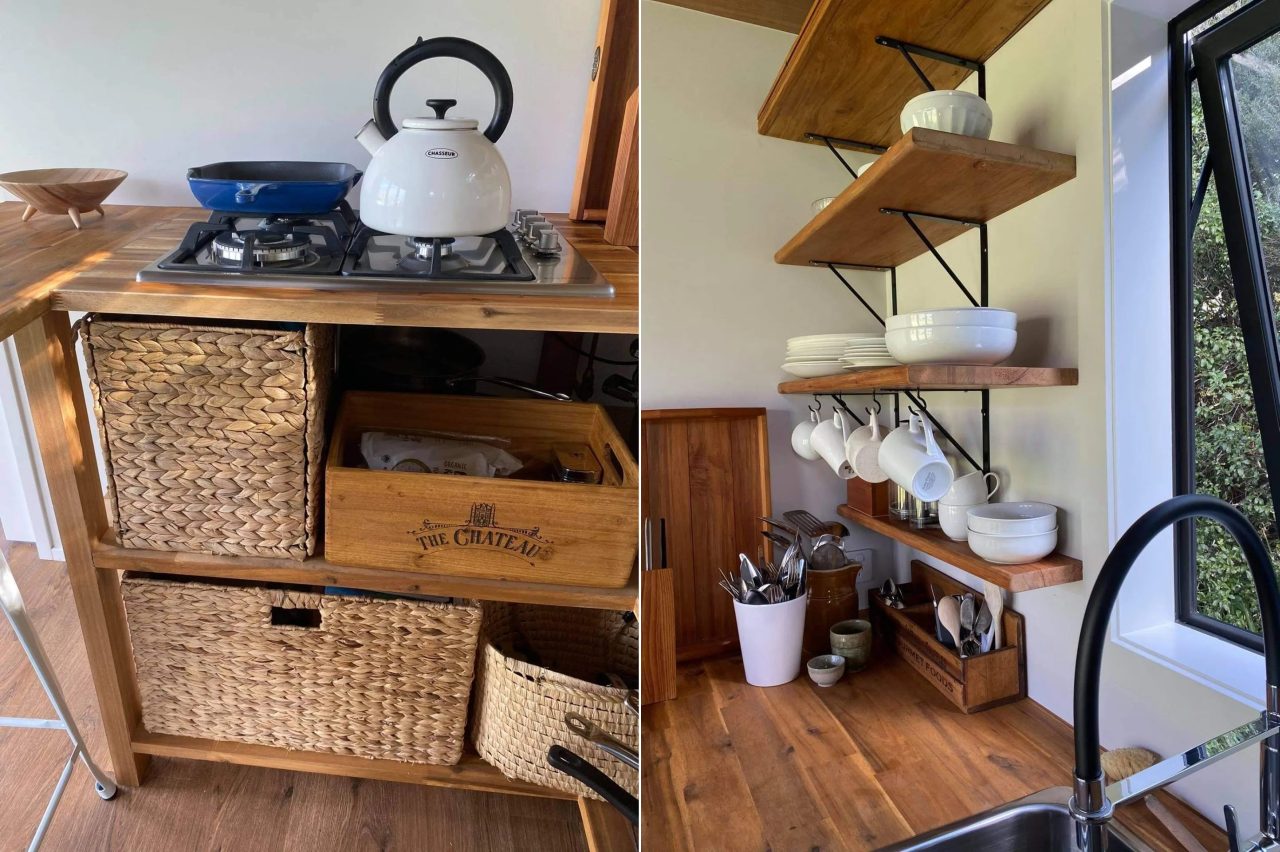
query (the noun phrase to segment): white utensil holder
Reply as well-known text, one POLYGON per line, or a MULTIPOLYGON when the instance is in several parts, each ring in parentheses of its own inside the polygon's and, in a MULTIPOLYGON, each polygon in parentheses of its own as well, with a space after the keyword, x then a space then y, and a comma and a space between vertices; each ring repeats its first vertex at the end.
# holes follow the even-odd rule
POLYGON ((735 601, 734 605, 741 651, 747 682, 753 686, 768 687, 785 684, 799 676, 801 667, 803 630, 808 597, 807 592, 804 596, 778 604, 745 604, 735 601))

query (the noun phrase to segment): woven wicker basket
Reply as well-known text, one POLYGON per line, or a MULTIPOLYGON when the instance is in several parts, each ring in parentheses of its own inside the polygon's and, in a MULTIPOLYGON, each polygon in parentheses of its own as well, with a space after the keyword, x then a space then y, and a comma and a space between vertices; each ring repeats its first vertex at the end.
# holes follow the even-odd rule
POLYGON ((638 628, 618 612, 585 609, 486 603, 485 608, 485 637, 480 654, 472 736, 479 754, 506 775, 579 795, 600 798, 593 791, 547 764, 546 754, 557 743, 586 758, 631 794, 638 795, 638 773, 566 729, 564 715, 576 711, 630 747, 638 750, 638 718, 624 707, 628 690, 598 685, 594 681, 603 673, 616 673, 633 682, 638 671, 638 628))
POLYGON ((315 549, 326 407, 332 360, 332 328, 309 325, 303 331, 274 327, 216 327, 165 321, 125 321, 92 318, 80 326, 108 478, 108 503, 121 545, 133 548, 303 559, 315 549))
POLYGON ((481 619, 480 606, 309 593, 283 589, 183 581, 125 574, 123 591, 143 710, 143 724, 149 732, 431 764, 457 764, 463 753, 469 695, 481 619))

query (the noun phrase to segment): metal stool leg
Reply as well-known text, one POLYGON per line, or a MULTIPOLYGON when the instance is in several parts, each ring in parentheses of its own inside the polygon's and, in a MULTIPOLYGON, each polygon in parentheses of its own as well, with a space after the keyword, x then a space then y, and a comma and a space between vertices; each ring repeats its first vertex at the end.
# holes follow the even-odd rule
POLYGON ((0 608, 4 613, 58 717, 54 720, 0 717, 0 727, 60 729, 65 730, 71 740, 73 747, 52 794, 41 821, 28 848, 28 852, 37 850, 51 821, 74 767, 78 756, 95 780, 95 789, 101 798, 108 801, 116 795, 117 787, 113 780, 96 765, 90 756, 65 700, 53 669, 28 614, 6 559, 0 551, 0 608))

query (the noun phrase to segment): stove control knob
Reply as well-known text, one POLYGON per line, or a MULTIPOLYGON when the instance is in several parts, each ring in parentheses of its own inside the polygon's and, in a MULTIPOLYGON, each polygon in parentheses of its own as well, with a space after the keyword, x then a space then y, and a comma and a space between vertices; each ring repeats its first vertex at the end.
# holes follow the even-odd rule
POLYGON ((538 225, 543 224, 550 226, 546 221, 544 217, 539 215, 529 215, 524 218, 518 232, 520 236, 527 239, 533 228, 538 225))
POLYGON ((548 230, 539 232, 536 239, 532 246, 536 254, 541 255, 557 255, 561 252, 562 248, 558 235, 552 228, 548 230))
POLYGON ((549 223, 544 221, 535 223, 529 226, 525 235, 525 241, 531 245, 536 245, 540 237, 544 233, 554 233, 554 227, 549 223))
POLYGON ((535 215, 539 212, 535 209, 527 208, 516 209, 513 218, 513 225, 518 231, 522 225, 525 218, 529 216, 535 215))

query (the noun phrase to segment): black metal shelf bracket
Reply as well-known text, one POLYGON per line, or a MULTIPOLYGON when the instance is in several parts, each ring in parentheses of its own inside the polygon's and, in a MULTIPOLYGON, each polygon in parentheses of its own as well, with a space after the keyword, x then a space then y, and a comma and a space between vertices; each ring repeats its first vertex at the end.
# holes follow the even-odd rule
POLYGON ((822 261, 810 261, 808 265, 825 267, 834 274, 850 293, 854 295, 866 310, 883 326, 887 323, 881 316, 855 288, 852 284, 839 270, 844 269, 863 271, 888 272, 890 279, 890 314, 896 314, 898 306, 896 268, 892 267, 854 264, 822 261))
POLYGON ((808 141, 814 142, 819 141, 823 142, 830 151, 839 159, 844 162, 842 157, 836 151, 837 146, 860 152, 876 154, 883 154, 889 149, 885 146, 878 144, 815 133, 805 133, 804 138, 808 141))
POLYGON ((903 391, 915 408, 910 410, 919 416, 927 417, 933 427, 974 469, 985 473, 990 471, 989 422, 988 399, 989 390, 981 390, 982 396, 981 414, 982 424, 982 460, 981 465, 929 411, 922 394, 918 389, 914 391, 903 391))
POLYGON ((986 223, 964 219, 892 208, 881 208, 881 214, 900 216, 909 226, 921 242, 974 307, 986 306, 988 297, 988 244, 986 223), (980 236, 980 299, 975 297, 942 256, 936 247, 919 226, 917 219, 939 221, 961 225, 968 228, 978 228, 980 236))
POLYGON ((981 62, 884 36, 877 36, 875 40, 876 44, 898 50, 919 78, 928 91, 934 91, 935 87, 914 59, 913 55, 936 61, 958 66, 978 74, 978 96, 985 99, 986 95, 986 80, 985 65, 981 62))

